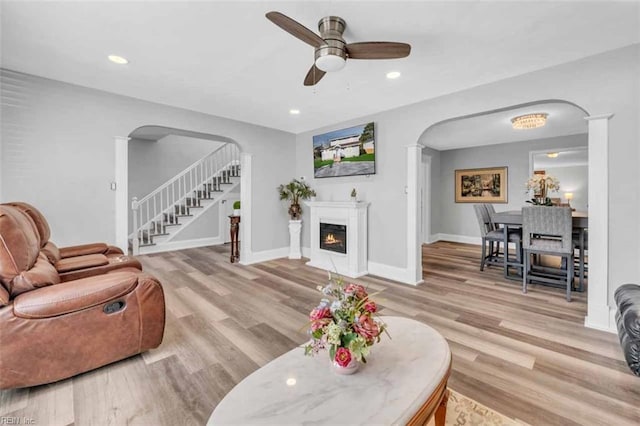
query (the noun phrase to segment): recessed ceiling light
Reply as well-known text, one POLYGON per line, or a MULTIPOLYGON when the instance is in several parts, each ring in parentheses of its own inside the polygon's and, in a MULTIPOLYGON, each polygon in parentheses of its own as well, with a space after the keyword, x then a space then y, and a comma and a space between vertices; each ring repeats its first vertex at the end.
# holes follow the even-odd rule
POLYGON ((290 109, 289 112, 291 115, 298 115, 300 114, 300 110, 296 109, 290 109))
POLYGON ((401 75, 401 73, 397 71, 387 72, 386 77, 389 79, 396 79, 400 77, 401 75))
POLYGON ((559 154, 558 152, 549 152, 546 154, 548 158, 557 158, 559 154))
POLYGON ((108 58, 111 62, 121 65, 124 65, 129 63, 129 62, 126 58, 116 55, 109 55, 108 58))

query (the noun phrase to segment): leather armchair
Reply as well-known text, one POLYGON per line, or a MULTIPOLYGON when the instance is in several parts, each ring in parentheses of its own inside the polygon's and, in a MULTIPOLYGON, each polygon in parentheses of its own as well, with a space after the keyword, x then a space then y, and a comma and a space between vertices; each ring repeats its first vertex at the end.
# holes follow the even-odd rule
POLYGON ((635 375, 640 376, 640 285, 634 284, 626 284, 619 287, 615 292, 614 296, 618 309, 616 317, 619 339, 627 362, 630 368, 635 375))
POLYGON ((158 346, 162 342, 165 320, 165 307, 162 287, 155 278, 134 268, 126 268, 83 279, 62 282, 57 271, 40 251, 39 238, 30 217, 16 208, 4 205, 0 209, 0 342, 0 389, 27 387, 58 381, 134 355, 158 346))
POLYGON ((58 248, 50 239, 50 227, 44 215, 32 205, 22 202, 11 202, 3 205, 15 207, 28 215, 32 220, 40 240, 40 249, 46 256, 49 261, 56 269, 60 275, 61 281, 68 281, 103 274, 113 270, 125 268, 135 268, 142 270, 140 262, 134 258, 126 255, 117 247, 108 245, 104 243, 96 243, 58 248))

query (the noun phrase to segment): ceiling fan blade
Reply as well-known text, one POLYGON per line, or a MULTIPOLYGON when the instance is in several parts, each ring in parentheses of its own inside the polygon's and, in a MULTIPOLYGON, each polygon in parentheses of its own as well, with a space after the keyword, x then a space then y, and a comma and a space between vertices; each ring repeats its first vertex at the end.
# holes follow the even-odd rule
POLYGON ((347 52, 350 59, 393 59, 406 57, 410 54, 411 46, 405 43, 389 42, 360 42, 358 43, 351 43, 346 45, 347 52))
POLYGON ((307 74, 304 80, 304 85, 307 86, 312 86, 318 83, 326 73, 326 72, 319 69, 314 64, 310 69, 307 74))
POLYGON ((292 35, 312 46, 317 48, 327 43, 321 37, 301 24, 294 20, 279 12, 273 11, 268 13, 264 16, 278 26, 292 35))

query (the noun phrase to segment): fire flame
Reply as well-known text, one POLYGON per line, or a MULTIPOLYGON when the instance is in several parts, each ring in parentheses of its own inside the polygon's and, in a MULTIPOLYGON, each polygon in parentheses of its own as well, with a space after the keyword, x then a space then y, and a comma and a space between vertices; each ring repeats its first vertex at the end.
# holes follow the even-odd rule
POLYGON ((332 233, 328 233, 325 238, 325 243, 328 244, 334 244, 339 242, 332 233))

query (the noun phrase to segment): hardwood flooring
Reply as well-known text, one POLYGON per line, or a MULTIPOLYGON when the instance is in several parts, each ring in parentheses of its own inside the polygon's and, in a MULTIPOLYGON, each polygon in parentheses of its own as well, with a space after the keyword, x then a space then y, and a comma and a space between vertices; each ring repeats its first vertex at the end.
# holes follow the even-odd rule
MULTIPOLYGON (((0 392, 0 420, 5 416, 33 419, 36 425, 203 425, 217 404, 234 385, 256 369, 307 340, 300 328, 321 296, 315 288, 326 281, 326 272, 305 266, 304 262, 283 259, 246 267, 228 263, 228 246, 217 246, 140 257, 146 270, 161 279, 166 294, 167 320, 164 342, 158 349, 58 383, 33 388, 0 392)), ((572 303, 565 302, 563 290, 531 285, 528 295, 521 294, 518 282, 504 280, 498 267, 479 272, 479 247, 442 242, 423 247, 424 285, 413 287, 370 276, 353 280, 382 293, 376 296, 383 314, 408 316, 433 326, 449 340, 454 358, 449 387, 503 414, 533 425, 640 425, 640 379, 632 375, 626 365, 615 335, 583 327, 586 305, 586 294, 575 294, 572 303)))

